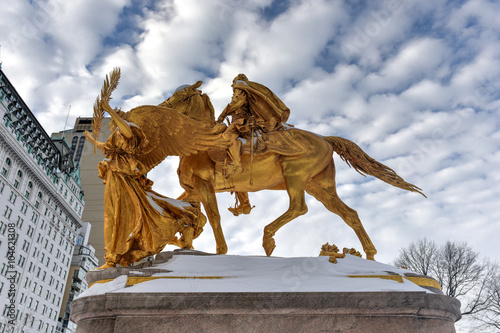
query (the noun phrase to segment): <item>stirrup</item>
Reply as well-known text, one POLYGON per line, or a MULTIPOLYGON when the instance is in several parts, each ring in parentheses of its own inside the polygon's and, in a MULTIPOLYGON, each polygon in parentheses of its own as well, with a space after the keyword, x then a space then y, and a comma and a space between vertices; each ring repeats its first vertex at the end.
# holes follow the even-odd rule
POLYGON ((248 204, 245 204, 234 207, 231 207, 227 209, 235 216, 239 216, 241 214, 249 214, 251 211, 255 206, 253 206, 253 207, 248 204))

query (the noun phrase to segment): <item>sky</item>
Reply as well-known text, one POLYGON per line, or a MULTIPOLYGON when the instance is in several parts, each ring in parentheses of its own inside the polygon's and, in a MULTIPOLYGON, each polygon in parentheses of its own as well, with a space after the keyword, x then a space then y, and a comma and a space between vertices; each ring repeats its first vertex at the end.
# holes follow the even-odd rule
MULTIPOLYGON (((218 115, 231 100, 233 77, 244 72, 250 80, 266 85, 291 109, 289 124, 325 136, 340 136, 355 142, 370 156, 392 168, 407 181, 421 188, 427 197, 395 188, 375 178, 361 176, 335 155, 337 189, 341 199, 357 212, 378 251, 377 260, 390 264, 397 256, 401 248, 423 237, 441 244, 448 240, 466 242, 484 257, 499 261, 500 209, 500 177, 497 171, 500 161, 500 18, 499 1, 473 0, 454 1, 432 0, 344 1, 330 0, 247 1, 239 0, 200 1, 72 0, 19 0, 0 7, 0 36, 2 68, 48 134, 71 128, 78 116, 92 116, 92 106, 100 90, 104 78, 116 65, 122 69, 122 78, 111 102, 112 106, 128 110, 139 105, 158 104, 170 96, 178 86, 203 81, 202 90, 209 95, 218 115)), ((307 194, 308 213, 292 221, 277 231, 275 256, 316 256, 325 243, 362 250, 354 231, 307 194)), ((217 195, 230 255, 265 255, 262 245, 263 228, 288 208, 288 197, 284 191, 264 191, 249 194, 255 208, 249 215, 234 217, 226 209, 235 203, 229 192, 217 195)), ((149 174, 157 192, 175 198, 183 192, 177 177, 178 157, 170 157, 149 174)), ((215 243, 209 224, 194 244, 197 250, 215 253, 215 243)))

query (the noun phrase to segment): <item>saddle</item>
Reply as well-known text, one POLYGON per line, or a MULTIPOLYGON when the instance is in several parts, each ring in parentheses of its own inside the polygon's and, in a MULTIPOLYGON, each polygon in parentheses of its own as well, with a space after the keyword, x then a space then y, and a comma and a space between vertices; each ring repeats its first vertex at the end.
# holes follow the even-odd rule
MULTIPOLYGON (((295 141, 290 133, 287 129, 282 129, 265 133, 260 131, 255 131, 253 137, 253 145, 250 139, 238 138, 242 143, 241 148, 241 156, 249 155, 253 152, 254 156, 257 156, 269 153, 274 153, 285 156, 289 156, 301 154, 307 151, 305 146, 302 143, 295 141)), ((227 150, 223 148, 215 148, 207 151, 210 158, 216 165, 216 171, 220 172, 224 175, 226 167, 231 158, 227 150)))

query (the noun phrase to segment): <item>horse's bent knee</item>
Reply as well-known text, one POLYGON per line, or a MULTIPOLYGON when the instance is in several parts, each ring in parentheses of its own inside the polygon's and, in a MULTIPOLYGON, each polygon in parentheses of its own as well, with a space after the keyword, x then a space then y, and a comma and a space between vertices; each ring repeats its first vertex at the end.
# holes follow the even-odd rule
POLYGON ((304 204, 299 206, 293 207, 292 212, 292 213, 294 216, 293 218, 306 214, 308 211, 308 207, 304 204))

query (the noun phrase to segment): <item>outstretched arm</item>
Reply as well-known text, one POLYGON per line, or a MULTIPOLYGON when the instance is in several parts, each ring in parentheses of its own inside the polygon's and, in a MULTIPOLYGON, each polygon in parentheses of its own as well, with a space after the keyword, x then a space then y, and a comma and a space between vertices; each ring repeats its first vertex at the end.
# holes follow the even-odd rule
POLYGON ((108 112, 115 122, 120 130, 121 134, 126 138, 128 139, 132 138, 133 134, 133 133, 129 125, 118 115, 114 109, 112 109, 106 101, 102 101, 101 104, 105 111, 108 112))
POLYGON ((98 141, 93 138, 91 133, 87 131, 84 131, 84 134, 88 141, 89 141, 96 147, 102 151, 105 144, 106 143, 100 142, 98 141))
POLYGON ((223 123, 223 122, 225 119, 229 114, 229 103, 228 105, 219 116, 216 123, 223 123))

